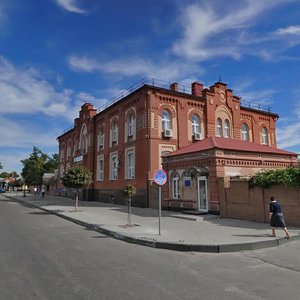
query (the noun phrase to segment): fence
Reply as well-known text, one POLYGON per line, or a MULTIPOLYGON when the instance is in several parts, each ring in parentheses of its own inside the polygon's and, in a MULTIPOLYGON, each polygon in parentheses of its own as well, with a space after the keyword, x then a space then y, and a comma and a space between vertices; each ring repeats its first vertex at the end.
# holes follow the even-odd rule
POLYGON ((258 222, 269 222, 269 209, 270 197, 274 196, 279 200, 284 214, 285 220, 288 226, 300 226, 300 190, 296 188, 280 186, 281 185, 272 186, 268 188, 254 187, 249 187, 248 182, 240 180, 231 180, 228 185, 224 186, 224 178, 219 178, 218 182, 218 186, 220 198, 220 215, 223 217, 246 220, 258 222))

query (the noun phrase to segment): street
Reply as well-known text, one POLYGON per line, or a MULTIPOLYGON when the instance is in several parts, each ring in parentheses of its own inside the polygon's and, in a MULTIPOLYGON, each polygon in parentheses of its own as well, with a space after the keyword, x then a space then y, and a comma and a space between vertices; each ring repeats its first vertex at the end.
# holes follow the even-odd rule
POLYGON ((299 299, 300 289, 300 240, 294 241, 275 248, 241 252, 220 254, 179 252, 152 248, 131 244, 111 238, 35 208, 30 208, 9 200, 0 195, 0 263, 1 267, 0 278, 0 300, 23 299, 154 299, 294 299, 299 299))

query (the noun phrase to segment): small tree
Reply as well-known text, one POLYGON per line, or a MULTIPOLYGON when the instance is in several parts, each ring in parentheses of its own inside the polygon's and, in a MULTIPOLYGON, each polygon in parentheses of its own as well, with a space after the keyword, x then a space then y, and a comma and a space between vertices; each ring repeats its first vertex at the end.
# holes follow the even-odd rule
POLYGON ((92 183, 92 176, 89 170, 88 171, 85 167, 79 166, 81 167, 74 167, 69 169, 68 172, 63 175, 62 180, 63 183, 65 187, 71 188, 75 188, 76 189, 75 198, 75 211, 77 212, 78 207, 79 189, 86 187, 92 183))
POLYGON ((123 193, 127 200, 128 204, 128 226, 131 226, 131 197, 133 197, 136 193, 136 188, 134 186, 130 185, 126 185, 123 190, 123 193))

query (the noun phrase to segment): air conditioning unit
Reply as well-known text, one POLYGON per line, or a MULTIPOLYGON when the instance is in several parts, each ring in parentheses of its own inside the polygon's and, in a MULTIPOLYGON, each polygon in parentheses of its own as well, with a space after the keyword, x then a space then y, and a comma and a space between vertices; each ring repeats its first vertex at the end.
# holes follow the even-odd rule
POLYGON ((195 132, 197 133, 194 133, 193 137, 195 141, 201 140, 201 133, 195 132))
POLYGON ((170 129, 164 129, 163 133, 164 135, 164 137, 172 137, 172 130, 170 129))

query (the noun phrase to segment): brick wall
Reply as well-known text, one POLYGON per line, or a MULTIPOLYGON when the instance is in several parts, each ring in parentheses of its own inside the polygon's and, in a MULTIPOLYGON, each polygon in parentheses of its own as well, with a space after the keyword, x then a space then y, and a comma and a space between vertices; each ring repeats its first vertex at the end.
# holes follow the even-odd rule
POLYGON ((300 226, 300 189, 281 186, 272 186, 268 188, 253 187, 249 187, 247 181, 238 181, 240 180, 230 181, 229 185, 224 186, 224 178, 218 178, 218 186, 220 198, 220 215, 223 217, 269 223, 269 205, 271 196, 275 196, 281 205, 284 214, 285 220, 288 226, 300 226))

